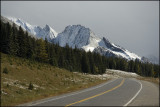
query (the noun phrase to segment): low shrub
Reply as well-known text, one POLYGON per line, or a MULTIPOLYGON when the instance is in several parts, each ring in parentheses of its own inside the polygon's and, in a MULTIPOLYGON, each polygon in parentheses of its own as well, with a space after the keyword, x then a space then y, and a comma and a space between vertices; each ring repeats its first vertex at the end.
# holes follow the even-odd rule
POLYGON ((33 90, 34 87, 32 83, 30 82, 28 89, 31 90, 33 90))
POLYGON ((9 72, 9 71, 6 67, 3 69, 3 73, 8 74, 9 72))

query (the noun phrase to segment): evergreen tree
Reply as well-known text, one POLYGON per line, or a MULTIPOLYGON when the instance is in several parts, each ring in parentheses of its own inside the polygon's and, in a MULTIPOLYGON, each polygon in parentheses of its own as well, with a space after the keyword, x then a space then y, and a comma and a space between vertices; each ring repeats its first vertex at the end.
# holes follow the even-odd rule
POLYGON ((152 65, 151 70, 151 76, 154 77, 155 77, 156 74, 152 65))
POLYGON ((1 38, 2 42, 1 40, 2 44, 1 42, 2 49, 2 52, 9 54, 10 53, 9 40, 11 31, 11 27, 9 23, 8 21, 8 23, 3 25, 2 23, 1 29, 2 27, 1 34, 2 34, 1 38))
POLYGON ((64 68, 65 66, 65 58, 63 54, 61 53, 59 57, 58 64, 59 67, 64 68))
POLYGON ((32 58, 33 56, 34 51, 32 42, 32 38, 28 36, 28 33, 26 31, 26 38, 27 42, 26 45, 27 49, 26 56, 28 58, 32 58))
POLYGON ((24 32, 22 28, 21 29, 21 25, 19 28, 17 40, 18 40, 19 46, 18 45, 19 48, 17 54, 18 56, 22 57, 26 57, 26 50, 27 52, 26 47, 26 40, 24 32))
POLYGON ((48 56, 46 52, 46 48, 45 43, 42 39, 38 39, 37 42, 36 52, 37 54, 37 60, 43 62, 47 62, 48 60, 48 56))
POLYGON ((82 72, 87 73, 91 72, 90 71, 89 62, 85 52, 83 52, 83 54, 81 63, 82 67, 81 65, 82 69, 81 67, 82 71, 82 72))
POLYGON ((12 53, 13 55, 17 55, 18 49, 19 51, 19 46, 17 36, 18 38, 17 34, 18 36, 18 33, 15 23, 13 23, 13 28, 12 29, 13 35, 11 36, 13 36, 12 40, 13 38, 12 42, 11 46, 12 44, 12 53))
POLYGON ((137 73, 140 75, 142 75, 142 73, 139 65, 137 65, 137 73))
POLYGON ((90 69, 90 73, 94 74, 95 71, 96 73, 95 68, 95 66, 92 53, 89 51, 88 54, 89 61, 90 69))

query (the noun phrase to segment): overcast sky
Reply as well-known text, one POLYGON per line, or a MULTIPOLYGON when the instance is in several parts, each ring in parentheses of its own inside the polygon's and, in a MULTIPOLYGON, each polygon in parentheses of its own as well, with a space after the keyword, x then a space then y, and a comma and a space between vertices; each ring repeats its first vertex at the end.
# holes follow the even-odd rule
POLYGON ((80 24, 91 29, 97 36, 101 37, 105 37, 112 42, 125 48, 132 52, 133 52, 141 56, 147 56, 151 55, 155 56, 159 59, 159 1, 137 1, 139 2, 133 1, 12 1, 1 1, 1 12, 2 16, 10 16, 20 18, 34 25, 39 25, 43 27, 47 24, 51 26, 54 30, 58 32, 62 32, 66 26, 76 24, 80 24))

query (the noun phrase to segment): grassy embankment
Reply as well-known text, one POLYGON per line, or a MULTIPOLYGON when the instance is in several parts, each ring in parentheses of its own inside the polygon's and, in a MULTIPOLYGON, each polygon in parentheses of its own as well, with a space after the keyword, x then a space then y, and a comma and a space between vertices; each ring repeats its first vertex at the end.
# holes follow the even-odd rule
POLYGON ((1 53, 1 102, 2 106, 12 106, 25 103, 28 102, 33 101, 44 98, 62 94, 64 93, 71 92, 81 89, 87 88, 91 86, 99 84, 105 81, 107 80, 100 80, 99 78, 91 77, 93 78, 84 75, 80 75, 72 72, 66 71, 68 70, 58 68, 47 64, 35 62, 25 59, 11 56, 1 53), (31 90, 28 89, 30 82, 33 84, 34 88, 31 90), (5 69, 9 73, 4 73, 5 69))

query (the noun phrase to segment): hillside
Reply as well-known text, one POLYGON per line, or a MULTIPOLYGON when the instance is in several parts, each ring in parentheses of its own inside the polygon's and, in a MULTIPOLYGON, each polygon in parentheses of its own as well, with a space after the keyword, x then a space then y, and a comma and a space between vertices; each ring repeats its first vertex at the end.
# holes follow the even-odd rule
POLYGON ((63 93, 72 92, 80 89, 89 87, 103 82, 107 80, 107 77, 105 80, 101 80, 101 79, 96 77, 84 75, 77 73, 72 72, 52 66, 48 64, 35 62, 33 61, 22 58, 16 57, 1 53, 1 99, 2 97, 1 102, 2 106, 11 106, 28 102, 40 99, 47 97, 58 95, 63 93), (33 84, 33 89, 31 90, 28 89, 30 82, 33 84), (4 73, 4 69, 7 69, 7 72, 4 73))

